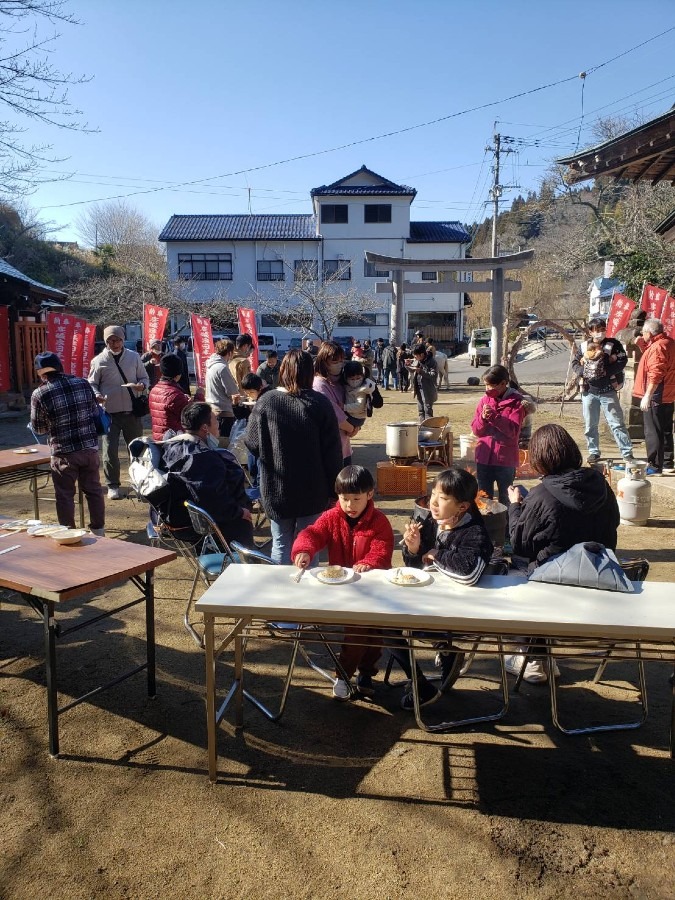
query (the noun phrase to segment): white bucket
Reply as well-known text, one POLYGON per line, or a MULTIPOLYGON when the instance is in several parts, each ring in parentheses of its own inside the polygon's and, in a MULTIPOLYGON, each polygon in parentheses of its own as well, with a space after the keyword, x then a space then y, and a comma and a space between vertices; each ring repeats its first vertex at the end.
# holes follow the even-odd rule
POLYGON ((471 461, 475 461, 475 448, 477 441, 476 435, 471 434, 459 434, 460 458, 471 461))

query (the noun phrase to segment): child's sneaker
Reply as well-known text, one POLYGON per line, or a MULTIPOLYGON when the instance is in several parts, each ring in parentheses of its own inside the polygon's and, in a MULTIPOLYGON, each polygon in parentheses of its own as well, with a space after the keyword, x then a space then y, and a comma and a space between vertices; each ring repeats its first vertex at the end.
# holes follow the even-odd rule
POLYGON ((372 676, 359 674, 356 683, 357 692, 362 696, 367 697, 372 697, 375 693, 375 688, 372 680, 372 676))
POLYGON ((343 701, 348 700, 351 695, 350 685, 344 680, 340 678, 337 678, 333 686, 333 697, 338 700, 343 701))
MULTIPOLYGON (((420 686, 419 706, 422 707, 435 703, 441 696, 441 692, 439 691, 428 682, 423 682, 420 686)), ((414 711, 414 699, 412 683, 402 698, 400 704, 402 709, 409 711, 414 711)))
MULTIPOLYGON (((540 658, 533 658, 526 664, 523 680, 532 683, 545 683, 548 679, 546 666, 544 660, 540 658)), ((518 676, 522 668, 525 657, 522 654, 505 657, 505 668, 508 673, 518 676)), ((553 671, 554 677, 559 677, 560 672, 556 662, 552 660, 553 671)))

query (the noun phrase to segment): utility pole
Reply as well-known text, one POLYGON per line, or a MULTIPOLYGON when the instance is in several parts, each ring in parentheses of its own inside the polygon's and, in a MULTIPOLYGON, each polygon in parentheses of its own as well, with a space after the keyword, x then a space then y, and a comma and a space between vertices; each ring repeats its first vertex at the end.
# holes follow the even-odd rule
MULTIPOLYGON (((502 350, 504 339, 504 312, 503 269, 492 270, 494 290, 491 295, 491 365, 501 364, 502 350)), ((498 255, 497 226, 499 211, 499 201, 505 187, 513 187, 510 185, 504 186, 500 184, 500 158, 502 153, 513 153, 513 149, 502 147, 502 142, 512 142, 513 138, 503 137, 495 131, 494 138, 494 144, 486 149, 494 154, 495 160, 493 185, 490 192, 493 203, 493 209, 491 255, 495 259, 498 255)))

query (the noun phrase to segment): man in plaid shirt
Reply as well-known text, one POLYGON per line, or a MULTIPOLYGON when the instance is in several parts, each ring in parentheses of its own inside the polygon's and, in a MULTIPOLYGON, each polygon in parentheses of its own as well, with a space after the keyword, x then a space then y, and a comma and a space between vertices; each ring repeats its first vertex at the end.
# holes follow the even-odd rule
POLYGON ((89 528, 93 534, 104 536, 105 514, 104 496, 100 481, 98 439, 94 420, 97 412, 96 398, 89 382, 83 378, 64 374, 62 363, 56 354, 44 351, 35 358, 36 371, 43 383, 31 395, 31 426, 36 434, 47 434, 51 452, 50 464, 55 492, 57 517, 60 524, 75 528, 75 489, 78 482, 87 500, 90 518, 89 528))

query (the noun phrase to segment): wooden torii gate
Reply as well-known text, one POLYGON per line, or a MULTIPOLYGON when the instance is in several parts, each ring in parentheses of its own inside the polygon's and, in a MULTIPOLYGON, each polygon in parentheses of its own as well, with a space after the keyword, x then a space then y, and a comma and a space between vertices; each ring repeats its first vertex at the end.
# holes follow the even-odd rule
POLYGON ((443 294, 468 292, 472 293, 491 292, 491 324, 492 330, 491 361, 493 365, 501 362, 501 350, 503 342, 504 316, 504 291, 519 291, 522 286, 520 281, 504 280, 504 271, 522 268, 533 259, 534 251, 528 250, 513 254, 494 258, 431 259, 415 259, 386 256, 369 251, 364 252, 367 262, 375 265, 379 269, 388 269, 393 274, 390 281, 376 284, 376 293, 387 293, 392 295, 391 306, 391 343, 398 345, 404 330, 405 292, 420 294, 426 293, 443 294), (464 272, 492 272, 491 280, 478 282, 458 281, 439 283, 404 281, 404 273, 413 271, 464 272))

